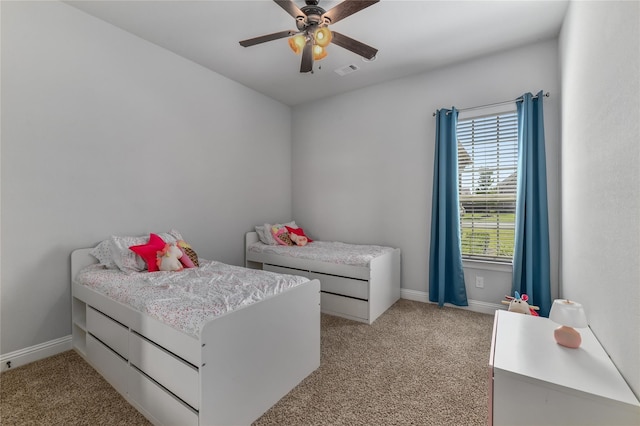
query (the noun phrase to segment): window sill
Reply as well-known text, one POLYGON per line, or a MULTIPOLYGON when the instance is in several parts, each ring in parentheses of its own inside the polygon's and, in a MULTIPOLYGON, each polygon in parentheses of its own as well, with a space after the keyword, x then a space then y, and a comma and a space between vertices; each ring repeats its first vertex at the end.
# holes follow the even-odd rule
POLYGON ((512 264, 506 263, 496 262, 481 260, 477 260, 463 259, 463 268, 466 268, 478 270, 488 270, 502 272, 512 273, 513 269, 512 264))

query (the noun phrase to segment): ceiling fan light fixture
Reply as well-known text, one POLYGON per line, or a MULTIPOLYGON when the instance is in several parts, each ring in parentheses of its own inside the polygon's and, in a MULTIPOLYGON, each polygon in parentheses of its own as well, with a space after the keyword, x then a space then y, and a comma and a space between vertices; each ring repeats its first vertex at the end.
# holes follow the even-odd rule
POLYGON ((327 52, 325 48, 321 46, 316 44, 317 45, 314 45, 312 50, 313 52, 313 59, 317 61, 322 59, 327 56, 327 52))
POLYGON ((332 39, 332 34, 328 27, 323 27, 317 29, 314 34, 315 44, 324 48, 330 44, 332 39))
POLYGON ((291 49, 295 54, 300 54, 302 51, 306 43, 306 39, 305 36, 299 34, 295 36, 288 39, 288 42, 291 49))
POLYGON ((297 30, 287 30, 239 41, 240 46, 247 47, 288 37, 288 43, 292 51, 296 54, 301 54, 302 58, 300 68, 301 73, 313 72, 313 61, 322 59, 327 56, 326 48, 332 43, 369 60, 375 59, 377 49, 337 32, 331 31, 328 27, 380 1, 381 0, 343 0, 327 11, 318 5, 319 0, 305 0, 306 5, 300 8, 296 5, 295 0, 272 0, 295 20, 297 30))

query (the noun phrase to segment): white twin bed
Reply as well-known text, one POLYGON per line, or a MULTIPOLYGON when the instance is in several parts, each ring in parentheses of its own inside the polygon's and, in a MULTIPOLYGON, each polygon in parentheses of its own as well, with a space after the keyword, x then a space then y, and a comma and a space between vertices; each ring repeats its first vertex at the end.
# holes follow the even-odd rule
POLYGON ((89 254, 90 248, 72 252, 72 315, 74 348, 132 404, 154 424, 199 425, 241 425, 253 422, 320 365, 320 340, 319 281, 249 270, 216 262, 201 261, 201 267, 177 272, 131 273, 88 266, 98 262, 89 254), (221 293, 209 294, 212 287, 222 288, 221 293), (242 291, 245 286, 251 287, 250 291, 242 291))
POLYGON ((371 324, 383 313, 400 298, 400 282, 401 278, 400 249, 375 245, 359 245, 337 242, 315 241, 302 247, 264 244, 256 232, 248 232, 245 237, 245 266, 253 268, 287 274, 301 275, 311 279, 318 279, 321 284, 321 312, 371 324))
MULTIPOLYGON (((320 311, 371 324, 400 297, 400 250, 380 246, 359 246, 340 243, 313 242, 304 247, 268 246, 259 242, 256 232, 246 234, 246 268, 200 259, 200 267, 174 272, 123 271, 98 264, 95 249, 78 249, 71 254, 72 290, 72 328, 73 346, 128 401, 155 424, 198 425, 248 425, 258 418, 320 365, 320 311)), ((120 252, 132 256, 127 247, 119 246, 120 252)))

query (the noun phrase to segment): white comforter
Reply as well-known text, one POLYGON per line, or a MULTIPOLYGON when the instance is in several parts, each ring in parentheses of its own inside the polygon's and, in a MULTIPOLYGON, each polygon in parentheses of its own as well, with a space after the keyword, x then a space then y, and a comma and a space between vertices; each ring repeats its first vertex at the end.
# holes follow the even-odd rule
POLYGON ((202 326, 209 320, 243 306, 252 304, 308 281, 306 277, 278 274, 229 265, 219 262, 200 259, 200 267, 187 269, 179 272, 141 272, 125 273, 117 269, 105 269, 100 265, 92 265, 79 272, 76 281, 154 318, 191 336, 198 337, 202 326))
POLYGON ((292 257, 325 262, 329 263, 368 267, 372 259, 394 250, 393 248, 389 247, 374 245, 363 245, 349 244, 340 242, 314 241, 302 247, 297 246, 269 245, 259 242, 253 243, 248 246, 248 251, 256 253, 268 253, 288 256, 292 257))

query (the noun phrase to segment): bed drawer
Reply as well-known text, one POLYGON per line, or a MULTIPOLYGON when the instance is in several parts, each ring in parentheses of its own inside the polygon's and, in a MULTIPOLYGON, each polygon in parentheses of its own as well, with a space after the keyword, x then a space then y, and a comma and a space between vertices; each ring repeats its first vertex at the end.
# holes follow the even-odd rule
POLYGON ((127 377, 127 372, 129 368, 127 361, 122 358, 90 334, 86 335, 86 349, 87 357, 90 362, 105 378, 109 383, 121 393, 126 393, 127 377))
POLYGON ((163 425, 198 425, 198 414, 182 402, 177 399, 144 375, 132 367, 129 376, 129 396, 142 408, 149 413, 151 413, 157 422, 163 425))
POLYGON ((321 291, 358 298, 364 300, 369 300, 369 282, 355 279, 312 272, 310 274, 310 279, 318 279, 321 283, 321 291))
POLYGON ((268 264, 263 264, 263 270, 284 274, 303 276, 304 277, 309 278, 309 273, 308 271, 285 267, 268 264))
POLYGON ((368 322, 369 312, 369 305, 367 301, 345 297, 333 294, 321 292, 321 311, 331 314, 346 317, 352 319, 363 320, 368 322))
POLYGON ((199 383, 198 370, 191 365, 186 363, 181 359, 135 333, 131 333, 130 342, 130 363, 134 365, 139 369, 176 395, 195 409, 199 409, 199 383))
POLYGON ((126 359, 128 358, 128 338, 129 330, 121 324, 115 321, 98 311, 89 306, 87 309, 86 322, 88 332, 92 334, 120 355, 126 359))

